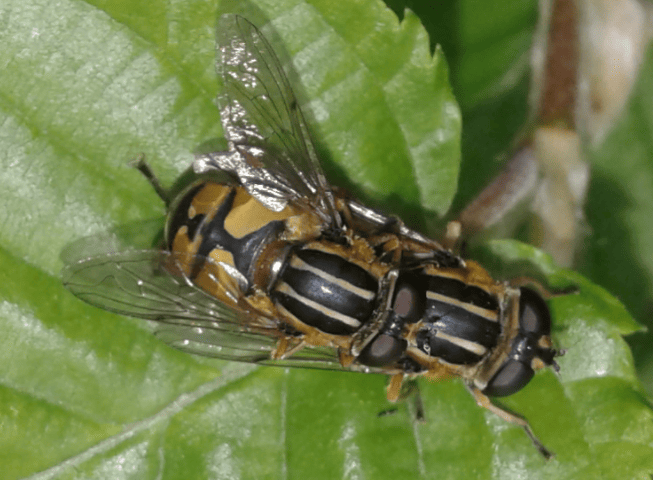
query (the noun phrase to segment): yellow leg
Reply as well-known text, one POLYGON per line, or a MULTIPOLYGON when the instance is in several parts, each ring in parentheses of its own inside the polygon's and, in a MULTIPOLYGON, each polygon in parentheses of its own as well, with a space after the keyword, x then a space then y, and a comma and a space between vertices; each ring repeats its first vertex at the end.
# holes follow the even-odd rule
POLYGON ((404 380, 404 374, 400 373, 392 376, 387 388, 387 397, 390 402, 405 401, 411 396, 413 401, 412 410, 409 405, 409 409, 414 415, 414 419, 418 422, 425 422, 425 417, 424 408, 417 380, 409 377, 405 383, 404 380))
MULTIPOLYGON (((292 355, 300 350, 305 347, 305 343, 303 340, 294 345, 289 337, 282 337, 278 342, 276 347, 272 354, 272 359, 283 359, 288 357, 292 355)), ((291 337, 290 338, 295 339, 291 337)))
POLYGON ((389 383, 387 387, 387 397, 388 401, 395 403, 399 398, 404 375, 401 372, 392 376, 389 383))
POLYGON ((554 454, 545 447, 536 437, 526 419, 508 411, 492 403, 489 397, 485 395, 477 388, 468 386, 469 390, 474 397, 478 405, 488 410, 508 422, 522 427, 534 445, 543 456, 547 459, 553 458, 554 454))

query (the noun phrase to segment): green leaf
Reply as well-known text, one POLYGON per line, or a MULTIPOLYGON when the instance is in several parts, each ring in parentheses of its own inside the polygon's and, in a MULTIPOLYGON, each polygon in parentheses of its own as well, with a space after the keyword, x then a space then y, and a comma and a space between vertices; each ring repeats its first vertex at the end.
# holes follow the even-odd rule
MULTIPOLYGON (((582 267, 582 271, 618 296, 627 306, 634 316, 651 331, 653 324, 651 317, 651 309, 653 302, 653 185, 653 48, 649 47, 641 68, 636 86, 624 111, 611 132, 602 144, 588 151, 593 166, 592 181, 589 191, 587 217, 591 230, 582 267)), ((639 336, 632 341, 650 395, 653 391, 653 340, 650 334, 639 336)))
MULTIPOLYGON (((529 264, 554 285, 579 284, 580 293, 551 299, 557 342, 569 352, 561 360, 561 379, 549 372, 539 374, 527 388, 504 403, 527 416, 537 434, 559 456, 546 464, 519 428, 512 427, 477 407, 459 382, 421 383, 428 423, 413 424, 411 403, 400 404, 396 415, 376 416, 391 406, 384 400, 385 379, 380 376, 267 368, 203 359, 172 350, 154 338, 144 322, 120 317, 81 303, 61 287, 59 251, 72 240, 125 223, 161 216, 164 208, 144 180, 125 163, 143 151, 166 185, 192 162, 191 152, 205 141, 222 136, 214 99, 218 87, 214 72, 214 31, 218 5, 203 1, 144 2, 9 0, 0 5, 0 194, 3 204, 0 234, 0 467, 3 478, 184 478, 577 478, 635 478, 651 471, 651 413, 636 383, 630 352, 620 336, 637 328, 619 302, 573 272, 559 271, 531 249, 510 242, 498 251, 503 263, 529 264)), ((400 215, 413 225, 423 223, 428 213, 446 211, 455 192, 459 158, 460 116, 447 81, 448 69, 439 50, 432 58, 427 37, 416 17, 407 11, 401 24, 381 3, 369 0, 347 2, 258 1, 241 9, 268 20, 276 32, 257 21, 291 59, 329 179, 400 215)), ((468 112, 483 104, 481 92, 494 92, 491 70, 475 70, 461 52, 453 77, 468 112)), ((456 18, 478 42, 494 24, 485 8, 456 18)), ((533 17, 528 11, 508 16, 528 32, 533 17)), ((512 45, 501 58, 515 55, 512 45)))
POLYGON ((493 178, 503 165, 498 159, 511 147, 516 135, 520 134, 527 119, 530 72, 530 47, 536 31, 538 16, 538 1, 510 0, 500 1, 458 0, 454 2, 433 2, 429 0, 385 0, 401 16, 406 7, 417 13, 430 35, 432 46, 440 45, 450 66, 452 87, 462 110, 464 122, 462 141, 462 161, 457 194, 453 206, 453 211, 460 211, 493 178))

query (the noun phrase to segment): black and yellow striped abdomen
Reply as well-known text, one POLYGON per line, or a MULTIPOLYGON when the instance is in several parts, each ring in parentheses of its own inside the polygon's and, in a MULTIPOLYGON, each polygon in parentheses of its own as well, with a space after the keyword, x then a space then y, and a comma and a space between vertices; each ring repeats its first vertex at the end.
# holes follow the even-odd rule
POLYGON ((499 321, 499 301, 489 293, 476 286, 468 285, 457 279, 444 276, 427 275, 425 279, 427 285, 424 321, 429 327, 421 331, 417 336, 418 348, 429 351, 429 355, 438 357, 450 364, 468 365, 477 363, 492 349, 497 346, 501 328, 499 321))
POLYGON ((166 240, 169 250, 177 255, 186 275, 200 287, 229 304, 231 299, 225 298, 221 283, 238 288, 251 286, 254 267, 264 248, 284 232, 286 219, 298 213, 288 206, 279 213, 269 210, 248 193, 244 187, 208 181, 191 186, 180 198, 171 210, 166 228, 166 240))
POLYGON ((284 267, 270 295, 279 306, 301 321, 326 333, 337 335, 346 335, 354 332, 370 319, 375 308, 378 286, 378 281, 370 272, 337 254, 313 248, 303 248, 299 247, 292 250, 284 267))
POLYGON ((311 214, 288 207, 278 213, 269 210, 248 193, 244 187, 210 182, 202 182, 189 188, 172 209, 167 228, 168 247, 179 259, 185 274, 199 287, 228 304, 233 304, 236 297, 247 298, 252 285, 269 297, 273 311, 265 312, 283 320, 296 330, 307 333, 312 327, 326 334, 345 336, 356 331, 371 318, 376 307, 380 278, 388 269, 375 259, 372 249, 361 239, 345 241, 341 244, 314 238, 296 226, 314 224, 311 214))
POLYGON ((502 310, 501 301, 495 293, 496 282, 486 285, 482 282, 475 284, 465 278, 467 272, 464 267, 443 269, 430 268, 419 274, 412 283, 422 285, 425 302, 420 324, 414 335, 412 353, 416 360, 429 364, 434 358, 451 365, 468 366, 479 363, 499 345, 502 329, 502 310))

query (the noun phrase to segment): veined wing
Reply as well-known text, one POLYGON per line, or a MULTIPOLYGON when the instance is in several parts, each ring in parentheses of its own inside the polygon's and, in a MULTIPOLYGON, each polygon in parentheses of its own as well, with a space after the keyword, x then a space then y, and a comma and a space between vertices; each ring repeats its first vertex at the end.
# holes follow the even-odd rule
MULTIPOLYGON (((155 250, 128 250, 122 252, 101 254, 66 265, 63 271, 63 283, 70 291, 84 301, 101 308, 125 315, 172 324, 192 327, 223 330, 231 333, 256 332, 265 336, 278 337, 278 321, 260 314, 229 306, 195 286, 182 272, 180 265, 190 260, 165 251, 155 250)), ((231 285, 225 285, 225 290, 237 302, 241 294, 231 285)))
POLYGON ((245 332, 235 334, 218 329, 207 329, 176 325, 164 325, 156 331, 157 337, 173 347, 189 353, 228 360, 252 363, 269 366, 303 368, 342 371, 354 371, 368 373, 389 373, 381 368, 371 367, 355 364, 348 367, 343 367, 339 359, 337 349, 323 346, 318 347, 308 345, 287 358, 279 359, 272 359, 270 355, 277 344, 270 339, 270 345, 265 345, 265 339, 260 338, 260 334, 245 332))
POLYGON ((339 225, 340 221, 331 189, 322 170, 305 121, 297 100, 281 64, 269 43, 257 28, 243 17, 225 14, 220 20, 218 30, 218 57, 217 70, 223 81, 223 89, 218 98, 224 132, 230 146, 230 151, 199 155, 196 160, 196 170, 203 171, 214 168, 235 173, 250 193, 270 209, 276 211, 282 210, 288 202, 307 203, 322 214, 326 221, 339 225))
MULTIPOLYGON (((280 338, 286 335, 279 320, 248 309, 228 305, 198 288, 175 266, 188 262, 189 258, 181 258, 169 252, 157 250, 128 250, 122 252, 97 254, 93 256, 74 259, 63 269, 63 283, 70 291, 84 301, 100 308, 121 314, 160 322, 155 335, 170 345, 186 352, 229 360, 268 365, 326 369, 373 371, 365 367, 354 366, 346 369, 341 366, 336 348, 308 346, 284 360, 273 360, 271 356, 280 338)), ((97 241, 91 236, 83 240, 92 245, 84 250, 89 253, 99 245, 111 245, 107 240, 97 241)), ((230 285, 223 286, 234 299, 235 305, 244 305, 239 301, 242 296, 239 290, 230 285)))

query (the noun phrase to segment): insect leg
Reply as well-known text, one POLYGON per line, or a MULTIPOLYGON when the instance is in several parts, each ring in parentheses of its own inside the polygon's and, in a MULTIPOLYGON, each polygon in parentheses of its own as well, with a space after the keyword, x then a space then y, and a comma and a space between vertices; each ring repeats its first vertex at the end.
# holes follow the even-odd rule
POLYGON ((300 350, 306 346, 306 344, 302 339, 297 343, 293 345, 295 338, 291 337, 283 337, 280 338, 274 351, 272 352, 271 357, 273 359, 284 359, 289 357, 300 350))
POLYGON ((419 422, 425 422, 425 415, 421 392, 417 378, 409 378, 403 382, 400 394, 400 398, 408 400, 410 398, 412 401, 413 408, 408 407, 410 410, 414 410, 414 419, 419 422))
POLYGON ((167 190, 163 188, 160 182, 145 159, 145 154, 139 154, 135 159, 130 162, 130 165, 138 170, 143 174, 154 189, 157 194, 163 201, 167 207, 170 203, 170 196, 167 190))
POLYGON ((397 373, 390 378, 387 388, 387 397, 388 401, 393 402, 393 403, 398 401, 400 397, 401 387, 403 381, 404 375, 403 373, 397 373))
POLYGON ((488 410, 508 422, 522 427, 534 445, 538 450, 547 460, 554 456, 554 453, 548 450, 537 438, 533 432, 527 420, 522 417, 496 405, 491 402, 490 398, 485 395, 476 387, 468 386, 467 388, 474 397, 478 405, 488 410))
POLYGON ((401 373, 391 376, 387 389, 387 397, 390 402, 404 401, 410 398, 413 402, 413 408, 408 409, 414 413, 414 419, 419 422, 425 422, 425 416, 423 403, 417 379, 409 378, 404 381, 405 376, 401 373))

